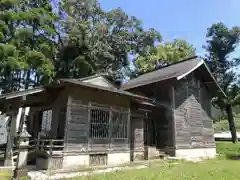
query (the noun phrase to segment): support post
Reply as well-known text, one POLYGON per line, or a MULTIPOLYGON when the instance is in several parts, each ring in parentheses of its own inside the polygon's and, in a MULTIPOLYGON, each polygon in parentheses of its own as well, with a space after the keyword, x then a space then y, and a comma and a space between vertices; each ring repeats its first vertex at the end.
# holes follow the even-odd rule
POLYGON ((27 131, 26 122, 26 118, 25 109, 24 109, 20 122, 19 130, 17 138, 17 148, 18 152, 17 156, 16 163, 13 175, 13 179, 18 179, 22 177, 27 177, 27 167, 26 169, 27 157, 28 153, 29 139, 31 136, 27 131))
POLYGON ((108 147, 110 151, 112 147, 111 143, 112 144, 111 139, 112 141, 112 139, 111 135, 112 137, 112 110, 113 112, 112 108, 113 109, 111 105, 110 108, 110 112, 109 117, 110 115, 109 120, 109 147, 108 147))
POLYGON ((16 121, 16 111, 12 111, 10 114, 10 118, 8 119, 6 123, 7 133, 7 142, 6 146, 4 162, 4 166, 12 166, 14 165, 13 158, 13 133, 12 129, 13 121, 16 121))
POLYGON ((128 143, 128 147, 130 151, 131 149, 131 108, 128 109, 128 114, 127 127, 127 131, 128 143))
MULTIPOLYGON (((172 108, 171 106, 172 110, 172 135, 173 139, 172 137, 173 143, 173 147, 175 152, 176 146, 176 129, 175 114, 175 107, 176 109, 175 104, 175 88, 176 87, 172 86, 172 99, 171 97, 172 101, 171 99, 172 103, 172 108)), ((175 155, 175 154, 176 153, 172 154, 175 155)))
POLYGON ((72 98, 69 94, 67 102, 66 115, 65 127, 64 140, 64 153, 65 153, 67 152, 68 154, 68 126, 71 116, 70 112, 71 110, 72 102, 72 98))
POLYGON ((36 148, 39 152, 40 148, 40 133, 38 133, 37 139, 37 143, 36 148))
POLYGON ((90 141, 89 143, 90 139, 91 125, 91 113, 92 105, 90 100, 88 103, 88 140, 87 153, 89 151, 90 147, 90 141))

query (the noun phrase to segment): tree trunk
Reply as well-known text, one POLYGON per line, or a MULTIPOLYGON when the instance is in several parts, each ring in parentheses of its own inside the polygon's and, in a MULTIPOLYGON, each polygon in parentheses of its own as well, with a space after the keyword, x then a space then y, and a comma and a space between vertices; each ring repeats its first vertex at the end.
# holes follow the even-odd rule
POLYGON ((233 115, 232 107, 231 105, 227 105, 226 110, 227 115, 228 117, 229 129, 231 133, 232 137, 232 141, 233 143, 237 143, 238 140, 237 137, 236 129, 233 115))

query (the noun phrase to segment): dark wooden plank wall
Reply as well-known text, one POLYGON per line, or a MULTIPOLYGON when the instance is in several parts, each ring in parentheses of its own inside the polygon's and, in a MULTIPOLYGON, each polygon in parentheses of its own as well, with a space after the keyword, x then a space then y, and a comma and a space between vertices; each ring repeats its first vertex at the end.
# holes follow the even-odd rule
MULTIPOLYGON (((65 148, 67 152, 86 153, 86 152, 91 153, 99 153, 113 151, 122 151, 130 149, 129 143, 129 139, 120 139, 111 137, 102 139, 96 139, 89 137, 90 129, 90 110, 95 108, 104 109, 109 111, 114 107, 109 105, 99 104, 95 104, 77 99, 71 97, 70 103, 68 105, 67 121, 66 125, 65 136, 65 144, 66 148, 65 148)), ((119 109, 122 107, 116 107, 119 109)))
POLYGON ((147 141, 144 145, 150 146, 154 146, 159 149, 170 148, 174 148, 174 124, 173 109, 172 98, 173 100, 172 83, 174 82, 167 81, 163 81, 165 82, 161 82, 145 86, 131 90, 131 92, 143 95, 147 97, 155 99, 158 107, 144 107, 147 108, 145 109, 150 108, 152 112, 147 114, 149 115, 148 119, 146 122, 146 128, 144 132, 147 136, 147 141))
POLYGON ((205 85, 192 74, 185 79, 186 80, 181 80, 180 84, 176 85, 174 89, 175 109, 174 113, 175 125, 175 137, 176 149, 193 148, 202 148, 215 147, 215 142, 213 137, 214 133, 212 126, 212 121, 209 115, 210 113, 210 97, 207 92, 205 85))
POLYGON ((79 152, 83 152, 88 150, 88 132, 89 128, 88 117, 88 104, 80 100, 72 99, 70 104, 68 104, 68 108, 69 112, 68 111, 69 116, 67 120, 66 133, 65 135, 67 139, 66 141, 67 143, 67 151, 79 152))
POLYGON ((171 148, 174 146, 174 139, 173 134, 174 136, 173 117, 172 97, 172 91, 171 87, 167 88, 165 86, 165 90, 163 91, 157 91, 156 94, 156 98, 158 106, 158 107, 155 108, 155 114, 154 112, 155 117, 156 135, 157 147, 158 149, 171 148))
POLYGON ((158 112, 157 117, 155 120, 156 136, 156 148, 158 149, 162 149, 170 147, 173 147, 174 144, 173 139, 173 127, 171 111, 169 109, 163 108, 158 108, 157 111, 158 112))
POLYGON ((131 151, 143 151, 144 149, 144 115, 139 113, 136 110, 133 115, 132 113, 131 120, 131 137, 130 135, 131 140, 130 141, 131 151))

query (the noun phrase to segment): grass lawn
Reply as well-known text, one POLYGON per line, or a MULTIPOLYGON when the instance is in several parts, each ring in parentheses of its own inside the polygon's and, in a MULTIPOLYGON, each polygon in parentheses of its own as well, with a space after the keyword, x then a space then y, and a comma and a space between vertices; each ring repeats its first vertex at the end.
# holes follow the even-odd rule
MULTIPOLYGON (((220 121, 213 124, 213 125, 215 133, 221 133, 219 132, 229 131, 229 125, 227 120, 222 120, 220 121)), ((235 118, 236 130, 239 131, 240 131, 240 118, 235 118)))
POLYGON ((171 163, 167 163, 164 165, 153 165, 153 167, 139 170, 129 170, 103 174, 85 177, 72 178, 71 180, 155 180, 159 179, 166 180, 223 180, 240 180, 240 175, 239 171, 240 165, 240 160, 232 160, 232 158, 237 157, 240 153, 240 143, 234 144, 227 142, 218 142, 217 145, 217 152, 222 156, 218 158, 213 160, 206 160, 199 163, 185 162, 171 163))
MULTIPOLYGON (((149 168, 137 170, 128 170, 103 174, 84 177, 76 177, 67 180, 156 180, 160 179, 165 180, 240 180, 240 175, 239 171, 240 165, 240 143, 234 144, 230 142, 217 142, 217 153, 222 156, 212 160, 206 160, 198 163, 179 161, 173 163, 169 162, 161 163, 152 163, 152 166, 149 168)), ((0 172, 0 180, 8 180, 9 178, 8 174, 4 172, 0 172)))

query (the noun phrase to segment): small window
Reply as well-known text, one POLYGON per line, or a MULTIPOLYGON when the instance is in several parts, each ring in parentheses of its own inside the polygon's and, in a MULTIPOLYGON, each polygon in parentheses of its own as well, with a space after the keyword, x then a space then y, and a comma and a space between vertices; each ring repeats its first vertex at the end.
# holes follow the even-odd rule
POLYGON ((109 123, 110 115, 109 111, 107 111, 99 109, 91 109, 90 118, 90 137, 94 139, 110 138, 109 137, 109 123))
POLYGON ((112 114, 112 135, 111 137, 115 139, 123 139, 127 138, 127 127, 128 117, 128 113, 121 112, 115 111, 113 111, 112 114))

